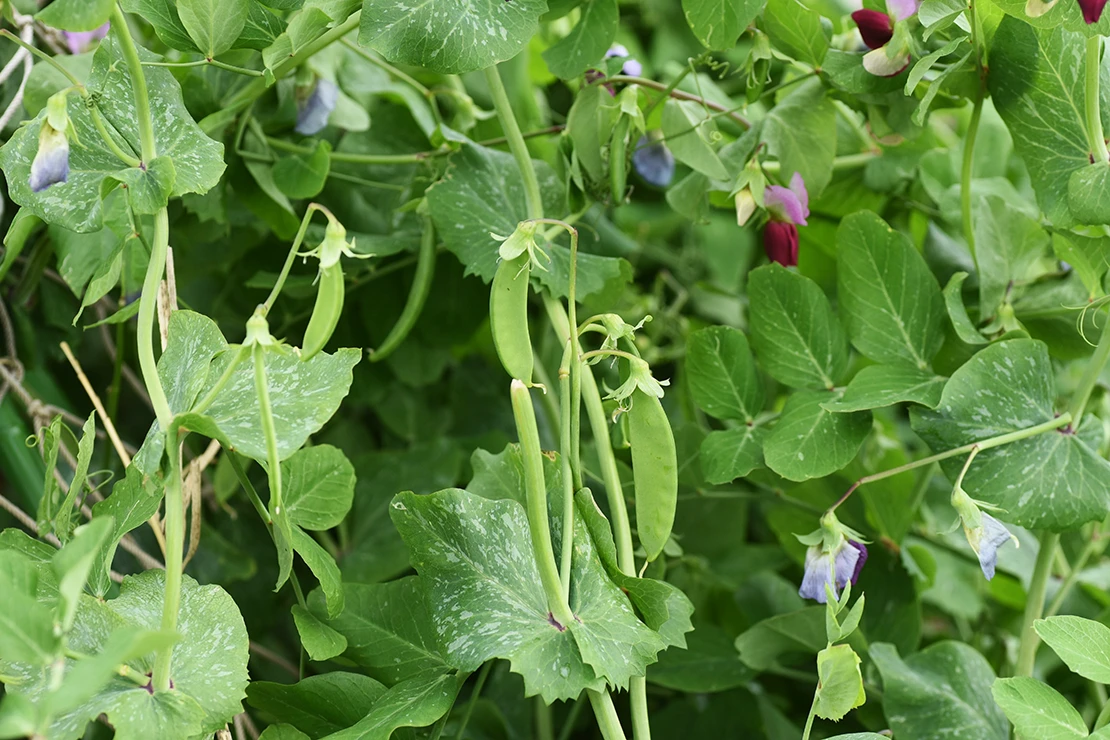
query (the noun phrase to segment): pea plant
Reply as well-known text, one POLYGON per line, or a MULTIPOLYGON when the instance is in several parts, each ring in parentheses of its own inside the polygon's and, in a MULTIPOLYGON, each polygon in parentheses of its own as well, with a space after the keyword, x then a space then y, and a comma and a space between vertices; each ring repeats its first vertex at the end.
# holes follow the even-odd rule
POLYGON ((682 737, 1027 740, 1110 739, 1110 568, 1102 526, 1110 513, 1110 296, 1109 63, 1103 58, 1104 0, 559 0, 5 0, 0 3, 0 166, 6 185, 0 314, 0 738, 619 740, 682 737))

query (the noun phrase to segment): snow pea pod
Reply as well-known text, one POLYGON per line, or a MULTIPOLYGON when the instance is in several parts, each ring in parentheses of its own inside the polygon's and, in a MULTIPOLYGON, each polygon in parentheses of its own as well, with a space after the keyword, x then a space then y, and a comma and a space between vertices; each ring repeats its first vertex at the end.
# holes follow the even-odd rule
POLYGON ((528 305, 530 266, 530 255, 526 251, 515 258, 502 261, 497 270, 491 287, 490 310, 490 323, 495 346, 498 356, 509 375, 527 385, 532 386, 533 356, 528 323, 528 305))
POLYGON ((638 389, 631 396, 631 409, 627 412, 628 436, 632 455, 637 527, 640 540, 647 554, 647 560, 652 561, 660 554, 670 535, 674 520, 677 500, 678 474, 676 446, 671 426, 659 399, 638 389))
POLYGON ((301 354, 302 361, 309 360, 323 349, 337 326, 342 311, 344 300, 344 281, 341 266, 337 263, 320 269, 319 285, 315 305, 304 338, 301 354))
POLYGON ((370 350, 370 361, 379 362, 385 359, 399 347, 417 322, 426 300, 434 277, 436 258, 436 249, 435 231, 430 218, 425 223, 414 279, 405 305, 399 318, 379 348, 370 350))
POLYGON ((627 163, 626 151, 630 120, 627 116, 622 116, 615 126, 610 146, 610 154, 609 165, 612 202, 614 206, 620 205, 624 202, 625 196, 627 173, 626 169, 627 163))

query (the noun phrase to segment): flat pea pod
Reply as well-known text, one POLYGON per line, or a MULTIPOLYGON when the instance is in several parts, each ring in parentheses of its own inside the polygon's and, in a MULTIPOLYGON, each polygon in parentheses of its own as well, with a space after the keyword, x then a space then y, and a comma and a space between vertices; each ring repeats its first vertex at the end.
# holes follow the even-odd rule
POLYGON ((405 305, 399 318, 379 348, 370 350, 370 361, 379 362, 385 359, 399 347, 415 325, 423 308, 434 278, 436 258, 436 248, 435 231, 430 218, 425 223, 414 279, 405 305))
POLYGON ((654 560, 662 551, 671 533, 675 515, 678 487, 678 472, 676 446, 670 423, 659 399, 638 389, 633 392, 631 409, 627 412, 628 434, 632 457, 637 527, 639 538, 646 552, 648 561, 654 560))
POLYGON ((609 160, 612 203, 614 206, 621 205, 624 201, 625 197, 627 173, 626 168, 627 164, 626 157, 627 141, 630 124, 629 117, 622 116, 615 126, 610 145, 610 155, 609 160))
POLYGON ((530 255, 526 252, 510 260, 503 260, 497 270, 491 287, 490 308, 490 323, 495 346, 498 356, 509 375, 527 385, 531 386, 534 361, 528 322, 528 306, 530 267, 530 255))
POLYGON ((305 333, 301 354, 302 361, 308 361, 322 350, 332 335, 338 323, 344 303, 344 280, 342 270, 338 263, 321 269, 315 305, 305 333))

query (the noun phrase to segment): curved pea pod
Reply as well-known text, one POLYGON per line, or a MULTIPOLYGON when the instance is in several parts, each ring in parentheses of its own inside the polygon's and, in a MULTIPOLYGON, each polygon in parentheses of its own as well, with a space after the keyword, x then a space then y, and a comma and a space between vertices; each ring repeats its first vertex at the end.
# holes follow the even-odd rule
POLYGON ((670 535, 674 521, 678 488, 678 472, 676 446, 671 426, 659 399, 638 389, 633 393, 631 409, 627 412, 628 434, 632 457, 635 491, 635 503, 637 526, 640 541, 646 551, 648 561, 654 560, 662 551, 670 535))
POLYGON ((628 117, 622 116, 615 127, 610 145, 610 180, 612 201, 614 205, 620 205, 624 202, 627 178, 627 158, 626 154, 627 140, 630 122, 628 117))
POLYGON ((509 375, 528 385, 532 385, 533 361, 533 352, 530 340, 528 321, 528 305, 530 266, 530 255, 526 252, 511 260, 503 260, 497 270, 491 287, 490 308, 490 323, 495 346, 498 356, 509 375))
POLYGON ((338 263, 321 269, 317 296, 315 305, 305 333, 301 354, 302 361, 309 360, 323 349, 337 326, 343 306, 344 298, 344 282, 342 270, 338 263))

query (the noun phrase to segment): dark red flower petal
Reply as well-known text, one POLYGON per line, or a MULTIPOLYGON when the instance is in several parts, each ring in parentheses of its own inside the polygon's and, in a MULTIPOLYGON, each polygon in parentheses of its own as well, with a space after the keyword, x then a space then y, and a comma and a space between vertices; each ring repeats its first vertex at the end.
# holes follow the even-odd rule
POLYGON ((1087 24, 1093 24, 1098 22, 1108 0, 1078 0, 1078 3, 1081 7, 1084 19, 1087 24))
POLYGON ((766 224, 763 235, 763 243, 765 251, 769 259, 782 265, 788 267, 796 266, 798 261, 798 248, 799 238, 795 224, 772 220, 766 224))
POLYGON ((878 11, 866 9, 854 11, 851 16, 859 29, 863 41, 870 49, 878 49, 890 41, 893 35, 893 29, 890 17, 885 13, 878 11))

